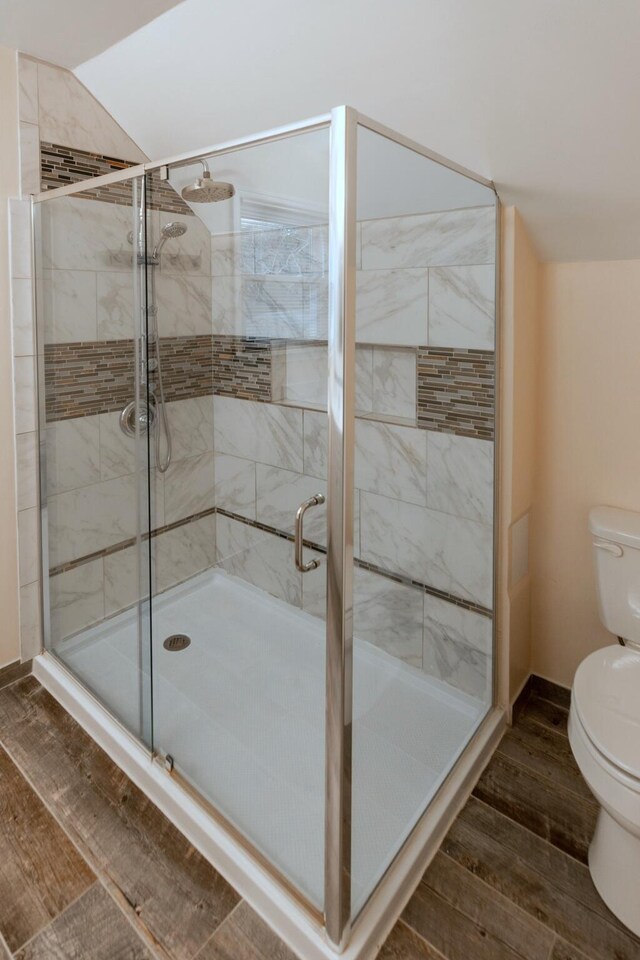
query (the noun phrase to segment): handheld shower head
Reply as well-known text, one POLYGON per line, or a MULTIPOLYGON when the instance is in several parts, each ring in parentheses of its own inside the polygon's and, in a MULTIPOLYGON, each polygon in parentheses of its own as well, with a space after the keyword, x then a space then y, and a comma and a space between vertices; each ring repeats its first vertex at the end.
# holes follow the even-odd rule
POLYGON ((203 167, 203 172, 202 177, 197 178, 194 183, 185 187, 181 192, 183 199, 193 202, 216 202, 232 198, 236 192, 233 184, 226 182, 212 180, 211 174, 206 161, 201 160, 203 167))
POLYGON ((165 224, 161 230, 161 237, 154 250, 152 256, 152 261, 158 258, 163 246, 168 239, 175 238, 184 235, 187 230, 187 226, 183 223, 179 221, 172 221, 165 224))

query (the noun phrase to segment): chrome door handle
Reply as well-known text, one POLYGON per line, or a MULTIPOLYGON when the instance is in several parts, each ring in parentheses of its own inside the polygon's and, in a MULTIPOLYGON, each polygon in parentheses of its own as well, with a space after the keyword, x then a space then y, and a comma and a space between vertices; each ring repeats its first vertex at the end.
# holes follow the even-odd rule
POLYGON ((303 559, 303 522, 305 513, 310 507, 323 504, 325 500, 324 494, 316 494, 303 502, 298 508, 296 512, 295 523, 295 563, 296 567, 300 572, 305 573, 317 568, 320 564, 319 560, 313 559, 304 564, 303 559))

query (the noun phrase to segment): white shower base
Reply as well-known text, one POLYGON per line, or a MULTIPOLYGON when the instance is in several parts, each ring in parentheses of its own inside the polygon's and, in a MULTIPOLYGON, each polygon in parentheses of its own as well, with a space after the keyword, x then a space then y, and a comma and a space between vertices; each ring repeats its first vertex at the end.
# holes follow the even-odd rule
MULTIPOLYGON (((210 570, 154 599, 153 607, 153 736, 155 749, 173 756, 176 769, 321 910, 323 895, 325 662, 325 626, 320 620, 218 569, 210 570), (172 633, 188 633, 192 644, 183 652, 168 652, 161 644, 172 633)), ((353 900, 356 911, 362 905, 487 712, 488 706, 405 664, 364 641, 354 641, 353 806, 353 900)), ((55 652, 130 729, 139 731, 141 714, 137 610, 130 610, 55 646, 55 652)))

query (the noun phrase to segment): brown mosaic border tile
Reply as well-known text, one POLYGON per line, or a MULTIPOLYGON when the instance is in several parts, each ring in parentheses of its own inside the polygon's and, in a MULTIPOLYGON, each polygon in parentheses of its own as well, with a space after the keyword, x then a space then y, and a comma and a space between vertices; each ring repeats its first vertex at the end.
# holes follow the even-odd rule
POLYGON ((417 425, 433 431, 492 440, 495 432, 495 355, 493 351, 450 348, 420 347, 417 354, 417 425))
MULTIPOLYGON (((492 618, 493 614, 491 610, 473 602, 433 587, 421 581, 408 578, 382 567, 354 558, 354 566, 370 571, 393 581, 421 591, 488 618, 492 618)), ((287 532, 220 507, 213 507, 156 529, 151 532, 151 539, 161 534, 214 514, 221 515, 293 543, 295 537, 287 532)), ((90 562, 116 553, 135 545, 137 539, 133 537, 104 549, 73 560, 50 569, 48 576, 52 577, 76 568, 90 562)), ((304 539, 303 544, 307 548, 323 554, 327 552, 325 547, 313 541, 304 539)), ((142 537, 143 543, 149 539, 149 533, 142 537)))
MULTIPOLYGON (((270 341, 229 336, 204 336, 161 338, 160 346, 165 394, 167 402, 214 394, 267 402, 272 398, 271 376, 272 358, 270 341)), ((44 350, 45 384, 45 405, 47 422, 97 415, 122 409, 134 396, 134 340, 118 340, 47 344, 44 350)))
MULTIPOLYGON (((47 142, 40 142, 41 189, 45 191, 136 166, 135 162, 47 142)), ((187 205, 168 182, 160 179, 158 171, 147 174, 147 206, 152 209, 185 215, 194 216, 193 210, 187 205)), ((132 206, 132 186, 129 180, 77 193, 77 197, 128 206, 132 206)))

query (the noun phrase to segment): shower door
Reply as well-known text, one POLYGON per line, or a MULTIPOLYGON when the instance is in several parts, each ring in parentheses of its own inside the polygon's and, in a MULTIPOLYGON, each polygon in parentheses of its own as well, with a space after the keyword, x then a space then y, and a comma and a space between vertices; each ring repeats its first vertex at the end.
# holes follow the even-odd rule
POLYGON ((98 187, 79 188, 34 205, 38 355, 40 390, 40 442, 43 568, 45 644, 119 720, 149 746, 152 741, 149 598, 150 594, 149 510, 153 506, 154 482, 149 472, 145 426, 146 394, 145 369, 146 281, 143 177, 125 177, 98 187))
POLYGON ((175 776, 196 792, 243 842, 319 915, 323 908, 324 819, 325 622, 327 451, 328 128, 323 128, 207 158, 213 180, 232 183, 236 195, 216 202, 184 202, 203 167, 198 161, 168 167, 168 180, 149 180, 148 189, 171 191, 174 197, 154 225, 148 246, 154 249, 168 223, 180 224, 185 232, 165 242, 153 270, 155 297, 148 307, 157 313, 159 364, 151 374, 160 435, 160 458, 172 451, 152 525, 154 747, 175 776), (296 560, 296 512, 311 499, 301 523, 299 554, 296 560))

